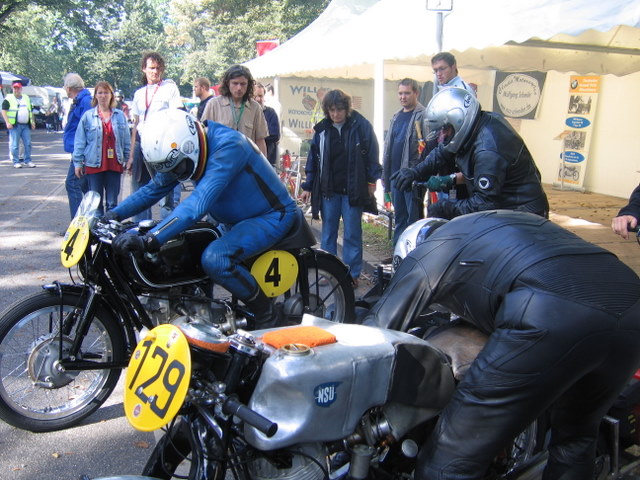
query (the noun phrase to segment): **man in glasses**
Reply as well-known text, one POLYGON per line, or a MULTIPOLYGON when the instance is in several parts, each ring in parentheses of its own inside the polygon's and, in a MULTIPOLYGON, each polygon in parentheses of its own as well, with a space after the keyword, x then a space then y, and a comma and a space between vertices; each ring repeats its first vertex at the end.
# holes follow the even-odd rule
POLYGON ((441 52, 432 57, 431 62, 434 74, 436 75, 438 91, 450 87, 454 87, 463 88, 476 97, 476 90, 472 85, 463 81, 459 75, 455 58, 450 52, 441 52))

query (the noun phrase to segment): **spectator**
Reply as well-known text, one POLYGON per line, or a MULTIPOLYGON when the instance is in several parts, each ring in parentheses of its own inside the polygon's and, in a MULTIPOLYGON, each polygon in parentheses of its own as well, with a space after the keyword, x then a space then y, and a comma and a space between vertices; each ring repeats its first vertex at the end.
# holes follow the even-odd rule
POLYGON ((402 168, 390 178, 398 190, 410 191, 413 181, 428 181, 429 190, 449 189, 458 181, 457 176, 463 177, 470 193, 469 197, 461 200, 441 199, 428 207, 428 216, 449 219, 472 212, 495 209, 507 209, 527 211, 546 217, 548 213, 548 202, 542 186, 539 172, 531 155, 522 139, 500 114, 482 111, 476 98, 463 89, 452 87, 438 92, 429 103, 425 111, 426 124, 429 131, 424 135, 442 137, 443 141, 420 163, 414 167, 402 168), (440 177, 435 176, 442 170, 451 175, 440 177), (455 168, 461 171, 455 175, 455 168))
POLYGON ((450 52, 440 52, 431 59, 432 68, 437 80, 437 87, 438 91, 450 87, 454 87, 463 88, 476 97, 476 90, 474 86, 463 81, 459 75, 455 58, 450 52))
POLYGON ((383 158, 385 193, 390 193, 394 209, 395 219, 394 237, 393 241, 394 245, 407 226, 422 218, 424 191, 419 194, 414 190, 406 193, 393 187, 389 178, 402 168, 415 167, 421 160, 426 147, 426 142, 422 131, 425 107, 418 102, 419 90, 418 84, 414 79, 406 78, 398 83, 398 94, 401 108, 393 117, 385 140, 383 158))
POLYGON ((60 106, 57 96, 54 96, 47 110, 46 117, 46 124, 47 132, 56 132, 59 130, 60 106))
POLYGON ((126 199, 113 211, 107 213, 108 218, 124 219, 149 206, 174 188, 177 183, 192 180, 196 185, 194 190, 170 215, 143 237, 135 234, 122 234, 114 239, 114 248, 119 251, 154 251, 207 214, 216 221, 229 226, 224 235, 211 243, 202 254, 202 267, 211 278, 242 301, 254 315, 257 329, 277 326, 278 312, 244 264, 244 260, 268 249, 287 234, 295 222, 297 207, 273 169, 245 136, 221 124, 209 122, 205 128, 189 113, 169 109, 158 112, 149 117, 150 128, 142 130, 142 148, 150 166, 158 172, 149 184, 126 199))
MULTIPOLYGON (((175 82, 169 79, 163 79, 165 64, 163 57, 158 52, 148 52, 143 55, 141 62, 142 78, 142 86, 134 94, 131 111, 133 126, 131 133, 131 147, 128 161, 126 168, 131 177, 131 188, 132 194, 150 181, 150 174, 145 164, 140 145, 140 133, 143 129, 147 118, 152 113, 169 108, 183 108, 181 96, 175 82)), ((181 190, 179 185, 176 190, 161 202, 162 213, 167 213, 178 203, 181 190)), ((134 220, 139 221, 152 218, 151 208, 138 213, 134 220)))
POLYGON ((534 478, 576 480, 593 479, 598 431, 602 419, 640 364, 640 278, 610 252, 586 241, 548 220, 525 212, 487 211, 459 217, 430 231, 428 238, 403 260, 383 295, 364 320, 365 324, 394 329, 405 329, 429 306, 456 314, 489 336, 485 345, 466 373, 439 418, 433 433, 417 456, 415 479, 476 479, 513 438, 535 419, 547 413, 551 433, 545 472, 534 478))
POLYGON ((640 184, 633 191, 630 197, 628 204, 620 210, 617 216, 612 219, 612 228, 613 232, 619 235, 624 239, 628 239, 629 233, 629 229, 635 229, 638 225, 638 219, 640 219, 640 184))
POLYGON ((280 122, 277 114, 275 110, 265 104, 265 97, 266 91, 265 86, 261 83, 257 83, 254 88, 254 93, 253 98, 259 103, 263 110, 266 122, 267 122, 269 135, 265 139, 267 154, 266 156, 269 162, 272 166, 276 165, 278 158, 278 145, 280 138, 280 122))
POLYGON ((86 111, 79 123, 75 138, 73 156, 76 177, 80 178, 85 174, 89 190, 98 192, 102 197, 98 209, 100 216, 106 210, 110 210, 116 207, 120 191, 121 175, 129 157, 130 143, 130 134, 127 120, 123 112, 115 107, 116 103, 112 86, 106 80, 97 84, 94 90, 93 109, 86 111))
POLYGON ((214 98, 211 92, 211 85, 208 79, 204 77, 200 77, 195 80, 194 85, 194 95, 201 101, 197 107, 196 117, 200 120, 205 107, 208 102, 213 98, 214 98))
POLYGON ((33 116, 30 96, 22 94, 22 83, 18 82, 12 83, 13 93, 6 96, 2 103, 2 108, 1 112, 8 130, 9 131, 10 151, 14 168, 21 168, 24 166, 31 168, 37 167, 31 160, 31 129, 35 129, 35 120, 33 116), (24 163, 20 162, 19 149, 20 140, 24 148, 24 163))
POLYGON ((381 177, 382 170, 378 157, 378 143, 370 123, 359 112, 352 110, 351 97, 337 88, 326 93, 323 100, 324 119, 314 127, 315 133, 312 140, 306 166, 306 180, 301 186, 304 191, 300 197, 304 202, 311 200, 313 218, 318 218, 318 211, 322 216, 322 235, 321 248, 337 256, 337 241, 340 218, 344 224, 343 259, 350 269, 353 284, 357 289, 358 279, 362 270, 362 228, 361 219, 364 207, 375 193, 377 180, 381 177))
POLYGON ((220 90, 220 95, 208 102, 202 114, 201 120, 212 120, 227 126, 244 134, 256 144, 266 158, 267 152, 265 139, 269 134, 267 124, 261 106, 252 98, 255 82, 248 68, 241 65, 232 65, 223 75, 220 90))
POLYGON ((127 122, 130 120, 130 116, 129 107, 125 101, 122 93, 120 90, 116 90, 115 93, 115 101, 116 103, 115 108, 121 110, 124 115, 127 122))
MULTIPOLYGON (((80 120, 86 111, 90 109, 92 100, 89 90, 85 88, 83 79, 77 73, 70 73, 65 76, 64 85, 67 95, 72 101, 67 117, 67 121, 64 130, 63 137, 64 151, 73 154, 75 136, 80 120)), ((70 206, 71 219, 75 216, 76 211, 80 204, 83 196, 88 190, 88 186, 84 177, 78 178, 75 173, 75 169, 72 154, 65 184, 70 206)))

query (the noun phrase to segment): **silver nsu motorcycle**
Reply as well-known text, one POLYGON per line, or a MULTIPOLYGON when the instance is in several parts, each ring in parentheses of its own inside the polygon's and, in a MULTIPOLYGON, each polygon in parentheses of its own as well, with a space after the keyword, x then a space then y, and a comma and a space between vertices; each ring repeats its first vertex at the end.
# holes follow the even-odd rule
MULTIPOLYGON (((476 330, 463 327, 448 328, 426 340, 404 332, 353 324, 339 324, 306 314, 300 326, 227 334, 210 324, 160 325, 148 333, 131 356, 125 386, 125 414, 134 427, 144 431, 165 429, 140 476, 108 478, 217 480, 226 479, 292 479, 301 480, 342 479, 411 479, 420 447, 435 426, 439 413, 450 399, 456 385, 487 339, 476 330)), ((502 450, 483 478, 510 478, 535 459, 537 430, 535 422, 502 450)))

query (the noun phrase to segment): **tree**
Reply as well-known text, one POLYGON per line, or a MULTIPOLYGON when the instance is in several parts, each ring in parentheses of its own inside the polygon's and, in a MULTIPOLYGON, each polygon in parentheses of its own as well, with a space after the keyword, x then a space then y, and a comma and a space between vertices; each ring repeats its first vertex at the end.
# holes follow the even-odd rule
POLYGON ((195 77, 206 76, 217 82, 221 75, 230 65, 243 62, 255 57, 255 41, 276 38, 283 41, 296 34, 315 19, 327 7, 329 0, 172 0, 170 14, 171 22, 166 28, 171 44, 183 50, 182 66, 183 70, 182 82, 191 82, 195 77))

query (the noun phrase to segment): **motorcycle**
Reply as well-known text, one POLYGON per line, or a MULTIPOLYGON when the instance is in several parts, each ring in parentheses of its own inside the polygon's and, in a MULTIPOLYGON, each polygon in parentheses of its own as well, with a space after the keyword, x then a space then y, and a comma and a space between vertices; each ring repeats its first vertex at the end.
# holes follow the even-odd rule
MULTIPOLYGON (((87 192, 64 237, 61 249, 61 262, 68 269, 77 269, 79 280, 68 283, 57 282, 43 286, 43 290, 17 302, 0 315, 0 418, 14 426, 36 432, 55 431, 73 426, 96 410, 110 395, 140 336, 160 324, 189 322, 222 325, 234 332, 238 328, 251 328, 252 316, 240 302, 225 291, 219 292, 222 298, 212 298, 213 286, 199 262, 203 250, 220 236, 218 229, 210 223, 200 222, 165 244, 157 254, 119 256, 111 247, 112 240, 120 233, 135 228, 143 235, 154 225, 149 221, 138 224, 100 221, 95 214, 101 197, 95 192, 87 192)), ((337 322, 349 322, 354 320, 354 293, 347 267, 336 257, 314 248, 315 238, 300 211, 296 224, 285 238, 271 249, 247 262, 258 283, 282 311, 285 324, 299 323, 303 314, 310 313, 337 322)))
MULTIPOLYGON (((239 479, 410 479, 419 450, 466 369, 487 339, 476 330, 459 325, 443 330, 426 341, 407 333, 360 325, 335 323, 306 314, 300 326, 228 334, 208 324, 161 325, 150 332, 138 345, 130 361, 125 384, 124 410, 132 426, 145 432, 165 428, 145 467, 141 479, 187 478, 193 480, 234 478, 239 479)), ((484 478, 501 478, 515 471, 536 454, 537 430, 534 422, 498 455, 484 478)))

